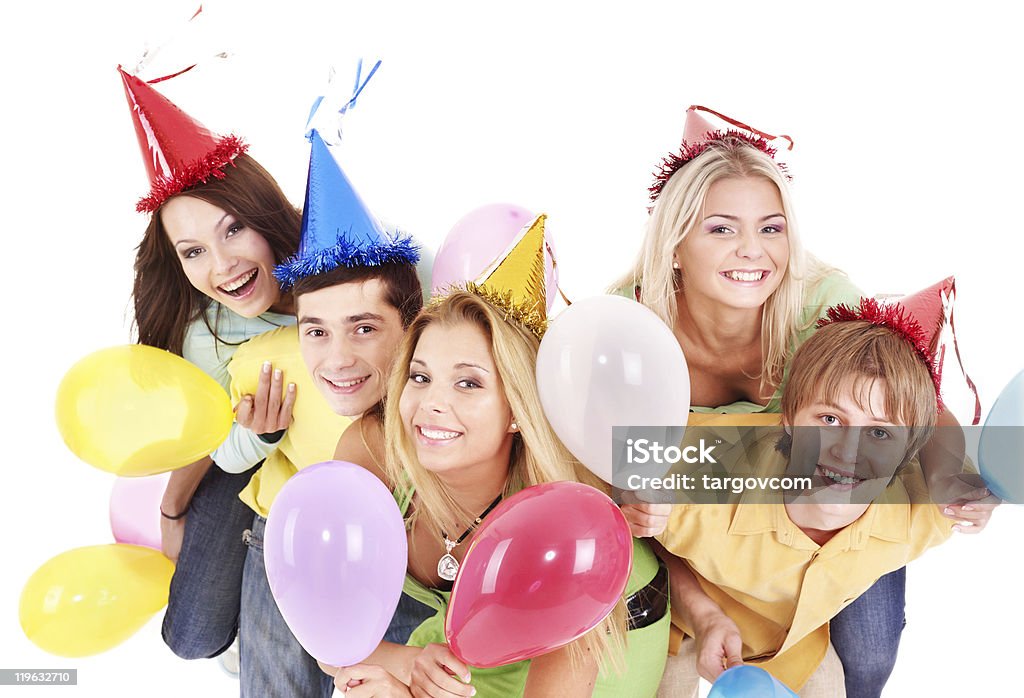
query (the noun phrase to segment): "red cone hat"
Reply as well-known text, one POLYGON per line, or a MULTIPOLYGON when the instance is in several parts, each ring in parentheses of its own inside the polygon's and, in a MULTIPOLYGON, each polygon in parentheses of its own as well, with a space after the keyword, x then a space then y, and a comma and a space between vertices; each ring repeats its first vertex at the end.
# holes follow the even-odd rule
POLYGON ((180 109, 146 82, 127 73, 119 66, 136 133, 151 185, 150 193, 139 201, 136 207, 139 212, 154 212, 168 198, 196 184, 207 181, 210 177, 223 178, 223 168, 248 147, 235 135, 217 136, 180 109))

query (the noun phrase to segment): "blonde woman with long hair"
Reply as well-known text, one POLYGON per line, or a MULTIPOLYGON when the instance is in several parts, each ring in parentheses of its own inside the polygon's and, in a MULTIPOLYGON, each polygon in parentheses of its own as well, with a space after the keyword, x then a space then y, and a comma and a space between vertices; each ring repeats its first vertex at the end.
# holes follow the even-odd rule
MULTIPOLYGON (((408 572, 404 592, 438 611, 413 632, 406 647, 383 642, 365 663, 337 671, 334 681, 339 688, 364 686, 375 695, 483 696, 654 696, 663 673, 669 633, 667 572, 644 541, 634 540, 633 567, 623 599, 602 625, 570 645, 530 660, 488 669, 476 669, 463 664, 444 643, 444 618, 457 568, 469 546, 469 536, 500 500, 529 486, 556 481, 579 481, 607 492, 607 486, 578 463, 555 436, 542 411, 535 379, 536 357, 545 322, 541 271, 521 280, 535 295, 493 283, 453 292, 423 310, 408 329, 399 348, 388 384, 384 416, 384 468, 369 466, 394 492, 407 521, 409 548, 408 572), (441 564, 450 554, 456 565, 441 564)), ((543 268, 543 219, 538 220, 508 254, 531 248, 532 272, 543 268)))
POLYGON ((773 150, 762 141, 731 132, 724 136, 701 143, 704 150, 689 160, 686 145, 681 156, 669 156, 652 192, 655 198, 641 250, 631 270, 617 282, 615 291, 644 303, 672 328, 685 353, 690 373, 693 412, 777 412, 786 365, 795 348, 812 333, 815 321, 826 308, 841 302, 857 303, 862 294, 843 273, 821 262, 803 250, 785 173, 772 158, 773 150))

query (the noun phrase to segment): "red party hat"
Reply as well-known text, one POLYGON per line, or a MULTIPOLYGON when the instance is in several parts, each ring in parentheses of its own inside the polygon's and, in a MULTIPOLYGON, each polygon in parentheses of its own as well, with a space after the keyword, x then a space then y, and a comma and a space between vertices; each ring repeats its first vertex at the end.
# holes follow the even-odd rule
POLYGON ((955 278, 948 277, 922 290, 899 298, 874 299, 864 298, 856 308, 841 305, 828 309, 827 316, 818 321, 817 326, 822 327, 832 323, 853 320, 862 320, 886 327, 909 342, 928 368, 934 382, 940 410, 948 408, 947 394, 967 409, 961 416, 971 415, 970 424, 980 423, 981 406, 976 387, 964 369, 956 338, 953 311, 955 296, 955 278), (959 371, 946 371, 954 360, 959 371))
MULTIPOLYGON (((656 201, 667 182, 679 169, 717 143, 729 141, 741 141, 765 153, 774 159, 778 149, 772 143, 778 139, 785 139, 788 143, 787 151, 793 148, 793 139, 786 135, 773 136, 715 111, 699 105, 693 105, 688 108, 685 119, 683 140, 679 151, 671 153, 665 157, 654 174, 654 182, 649 189, 651 201, 656 201), (718 129, 698 112, 704 112, 715 116, 730 125, 724 130, 718 129)), ((781 171, 788 177, 784 164, 777 163, 781 171)))
POLYGON ((139 212, 153 212, 167 199, 189 187, 213 177, 223 178, 223 167, 247 149, 247 145, 234 135, 217 136, 154 89, 151 84, 167 78, 161 78, 147 82, 127 73, 119 66, 136 133, 151 185, 150 194, 139 201, 136 207, 139 212))

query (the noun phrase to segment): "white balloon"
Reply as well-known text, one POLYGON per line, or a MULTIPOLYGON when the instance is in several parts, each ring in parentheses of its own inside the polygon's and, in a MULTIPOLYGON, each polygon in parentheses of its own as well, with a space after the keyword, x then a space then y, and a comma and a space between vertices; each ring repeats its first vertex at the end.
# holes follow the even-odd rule
POLYGON ((672 332, 655 314, 641 304, 622 297, 608 295, 590 298, 574 303, 552 321, 540 345, 537 363, 538 390, 545 413, 555 432, 571 452, 588 468, 605 481, 621 487, 623 483, 613 480, 613 426, 658 426, 670 428, 666 437, 678 444, 688 418, 690 393, 688 371, 684 355, 672 332))

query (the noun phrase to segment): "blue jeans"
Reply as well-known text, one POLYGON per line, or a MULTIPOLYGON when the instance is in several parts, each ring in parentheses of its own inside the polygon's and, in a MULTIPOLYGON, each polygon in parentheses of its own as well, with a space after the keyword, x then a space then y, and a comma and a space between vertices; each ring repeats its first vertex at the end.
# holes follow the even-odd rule
POLYGON ((238 499, 238 494, 247 484, 258 465, 243 474, 230 474, 213 465, 201 481, 193 497, 185 523, 184 539, 170 587, 168 603, 162 626, 162 638, 175 654, 184 659, 197 659, 217 656, 231 645, 237 633, 242 575, 246 552, 242 539, 243 531, 251 526, 252 510, 238 499))
MULTIPOLYGON (((333 679, 327 676, 293 636, 277 606, 270 589, 263 558, 263 541, 266 519, 257 515, 251 520, 252 528, 246 539, 249 550, 246 557, 242 586, 242 610, 240 622, 241 697, 282 698, 323 696, 329 698, 333 692, 333 679)), ((412 630, 435 612, 431 609, 404 594, 384 640, 404 644, 412 630)), ((341 621, 338 632, 344 632, 341 621)))
POLYGON ((847 698, 878 698, 894 667, 901 635, 905 622, 905 593, 906 567, 882 576, 874 585, 836 616, 830 623, 831 640, 844 668, 847 698))

